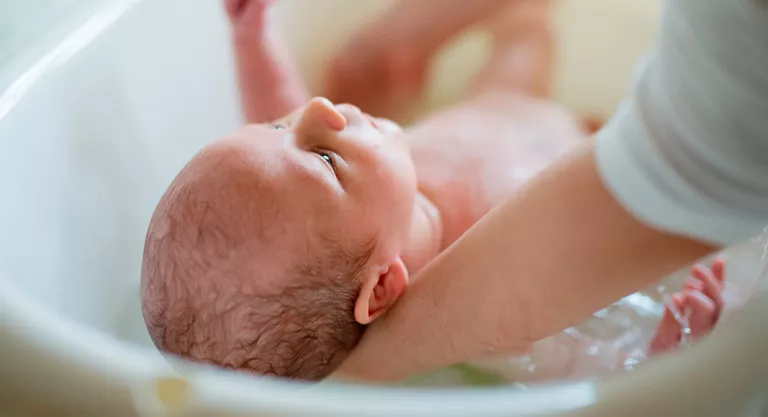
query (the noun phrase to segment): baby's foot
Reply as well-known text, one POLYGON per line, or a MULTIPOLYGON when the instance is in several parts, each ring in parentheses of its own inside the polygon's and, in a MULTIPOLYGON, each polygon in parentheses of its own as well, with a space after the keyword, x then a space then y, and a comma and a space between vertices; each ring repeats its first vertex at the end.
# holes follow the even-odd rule
POLYGON ((225 9, 235 32, 237 36, 254 37, 260 38, 264 35, 265 18, 267 9, 275 0, 225 0, 225 9))
MULTIPOLYGON (((713 329, 722 312, 724 305, 723 295, 724 289, 724 272, 725 264, 723 260, 719 259, 710 267, 699 265, 692 268, 691 276, 685 284, 683 291, 672 296, 672 301, 675 309, 682 314, 689 312, 688 318, 690 331, 689 339, 694 340, 707 334, 713 329)), ((650 346, 651 354, 662 353, 673 349, 678 346, 682 338, 683 326, 675 319, 675 314, 671 307, 667 305, 662 320, 650 346)))

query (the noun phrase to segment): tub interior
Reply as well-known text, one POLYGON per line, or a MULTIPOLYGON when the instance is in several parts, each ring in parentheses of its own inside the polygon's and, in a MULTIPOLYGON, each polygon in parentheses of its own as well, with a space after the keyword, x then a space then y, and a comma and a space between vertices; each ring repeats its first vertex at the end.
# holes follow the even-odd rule
MULTIPOLYGON (((5 280, 57 316, 153 352, 139 312, 138 286, 144 235, 155 204, 179 169, 199 148, 241 124, 227 23, 219 2, 170 0, 84 1, 77 15, 85 18, 60 22, 69 26, 50 28, 65 35, 52 39, 42 37, 29 48, 40 53, 0 68, 0 149, 0 280, 5 280)), ((652 44, 658 10, 657 0, 572 0, 556 2, 555 15, 560 43, 555 81, 557 99, 575 111, 609 117, 627 90, 633 64, 652 44)), ((275 15, 310 87, 317 92, 322 69, 332 50, 356 27, 375 17, 391 0, 352 2, 345 0, 281 0, 275 15)), ((442 52, 434 67, 424 106, 431 109, 453 101, 481 65, 487 53, 487 40, 481 30, 471 30, 442 52)), ((753 277, 759 266, 759 256, 751 256, 742 266, 753 277)))
POLYGON ((106 332, 113 333, 124 309, 134 309, 143 237, 153 206, 166 185, 190 155, 208 141, 240 123, 225 29, 222 19, 211 19, 207 30, 171 30, 165 16, 173 16, 181 21, 193 21, 208 13, 220 15, 215 5, 200 1, 181 8, 173 2, 161 1, 151 5, 147 2, 128 8, 122 16, 117 6, 96 8, 92 17, 42 60, 53 60, 39 75, 32 66, 25 84, 17 82, 2 96, 6 103, 16 101, 0 123, 0 185, 5 201, 0 207, 0 270, 17 284, 57 312, 106 332))

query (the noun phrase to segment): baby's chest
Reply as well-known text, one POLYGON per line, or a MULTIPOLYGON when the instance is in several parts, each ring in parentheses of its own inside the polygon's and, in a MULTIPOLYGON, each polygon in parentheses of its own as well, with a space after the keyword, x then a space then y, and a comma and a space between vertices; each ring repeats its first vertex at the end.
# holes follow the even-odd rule
POLYGON ((447 113, 431 119, 416 132, 414 154, 420 179, 435 185, 451 184, 450 192, 461 193, 481 206, 495 205, 508 198, 530 179, 573 147, 578 141, 574 133, 546 123, 547 119, 539 120, 502 112, 484 112, 474 109, 461 109, 452 113, 447 113))

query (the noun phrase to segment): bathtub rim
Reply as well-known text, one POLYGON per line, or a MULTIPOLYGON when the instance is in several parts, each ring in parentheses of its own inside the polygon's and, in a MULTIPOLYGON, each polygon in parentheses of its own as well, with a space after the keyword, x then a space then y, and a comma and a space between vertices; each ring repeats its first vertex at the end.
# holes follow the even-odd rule
POLYGON ((9 55, 9 61, 4 67, 0 67, 0 122, 4 119, 34 86, 37 81, 50 71, 65 63, 88 45, 141 0, 121 0, 109 2, 102 0, 94 0, 64 14, 61 19, 49 26, 49 30, 37 36, 23 49, 9 55))
MULTIPOLYGON (((591 380, 545 384, 521 390, 512 387, 436 389, 405 387, 361 386, 343 383, 315 384, 245 375, 189 363, 179 364, 173 359, 167 360, 146 348, 121 340, 113 335, 103 333, 56 311, 19 288, 5 274, 0 274, 0 313, 6 321, 13 324, 7 337, 21 338, 39 348, 41 359, 70 363, 90 374, 99 376, 104 383, 121 386, 135 397, 147 401, 148 388, 157 380, 171 378, 189 383, 194 394, 188 405, 192 408, 202 406, 237 412, 259 411, 284 412, 308 412, 321 410, 342 415, 376 407, 369 415, 388 415, 392 413, 425 411, 446 416, 463 416, 476 413, 489 416, 506 415, 512 410, 527 415, 547 414, 575 410, 593 405, 596 400, 596 384, 591 380)), ((55 375, 65 380, 67 375, 55 375)))

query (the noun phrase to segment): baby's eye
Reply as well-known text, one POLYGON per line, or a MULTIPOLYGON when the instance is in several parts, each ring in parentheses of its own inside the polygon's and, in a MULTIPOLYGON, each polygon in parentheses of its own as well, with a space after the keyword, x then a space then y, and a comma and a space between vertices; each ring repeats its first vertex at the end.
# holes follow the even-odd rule
POLYGON ((278 130, 282 130, 286 128, 286 126, 282 124, 274 124, 272 125, 273 129, 278 130))
POLYGON ((333 154, 329 152, 320 150, 316 150, 315 152, 327 163, 332 167, 332 168, 336 166, 336 162, 335 158, 333 154))

